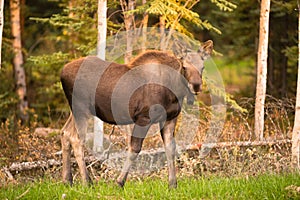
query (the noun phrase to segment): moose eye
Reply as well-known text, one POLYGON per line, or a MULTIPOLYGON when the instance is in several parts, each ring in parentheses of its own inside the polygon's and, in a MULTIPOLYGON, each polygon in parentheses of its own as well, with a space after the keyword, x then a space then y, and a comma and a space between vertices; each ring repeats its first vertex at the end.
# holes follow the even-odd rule
POLYGON ((187 62, 188 61, 191 61, 191 56, 188 54, 186 57, 187 62))

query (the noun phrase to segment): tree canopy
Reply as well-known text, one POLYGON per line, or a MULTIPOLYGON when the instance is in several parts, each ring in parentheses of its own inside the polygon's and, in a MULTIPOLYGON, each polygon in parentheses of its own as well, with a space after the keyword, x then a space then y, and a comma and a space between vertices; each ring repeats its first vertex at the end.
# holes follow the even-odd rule
MULTIPOLYGON (((23 51, 25 62, 24 66, 26 71, 28 88, 28 97, 31 119, 38 117, 40 122, 46 125, 52 124, 54 119, 65 117, 68 112, 66 104, 59 81, 59 74, 62 67, 65 63, 75 58, 91 54, 95 51, 97 39, 97 0, 61 1, 39 0, 28 0, 22 4, 21 22, 23 51)), ((201 41, 212 39, 215 45, 215 50, 223 55, 222 59, 229 63, 236 63, 242 60, 256 60, 259 14, 259 3, 245 0, 213 0, 209 1, 189 0, 165 0, 161 1, 149 0, 144 3, 136 0, 136 6, 134 10, 128 12, 134 15, 135 27, 141 27, 145 13, 149 14, 148 27, 158 27, 161 16, 165 23, 165 28, 172 28, 182 33, 201 41)), ((296 1, 273 0, 272 3, 270 19, 270 40, 268 67, 268 93, 277 97, 294 97, 296 88, 297 60, 298 55, 297 46, 297 22, 296 1)), ((1 82, 0 87, 0 120, 3 122, 9 118, 14 119, 17 112, 17 102, 11 62, 13 51, 11 43, 12 39, 10 25, 9 2, 5 0, 5 23, 3 37, 2 57, 3 63, 0 75, 1 82)), ((108 1, 108 27, 107 34, 113 35, 125 29, 123 12, 119 1, 108 1)), ((249 62, 249 67, 255 75, 255 62, 249 62)), ((253 95, 254 89, 247 92, 249 96, 253 95)))

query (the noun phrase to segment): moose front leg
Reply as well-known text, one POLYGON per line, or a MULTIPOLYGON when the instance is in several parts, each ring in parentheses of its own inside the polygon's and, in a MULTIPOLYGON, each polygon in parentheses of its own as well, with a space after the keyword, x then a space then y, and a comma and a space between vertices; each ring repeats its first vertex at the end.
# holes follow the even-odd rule
POLYGON ((164 124, 160 123, 161 134, 163 141, 165 149, 167 160, 168 166, 169 184, 169 188, 175 188, 177 187, 176 172, 175 165, 175 161, 176 145, 174 137, 174 132, 176 124, 177 118, 176 118, 169 121, 166 121, 164 124))
POLYGON ((117 182, 119 186, 123 187, 125 183, 131 166, 136 159, 138 155, 141 150, 143 141, 145 137, 150 126, 149 125, 145 126, 134 125, 133 132, 130 139, 128 154, 122 169, 121 173, 117 179, 117 182))

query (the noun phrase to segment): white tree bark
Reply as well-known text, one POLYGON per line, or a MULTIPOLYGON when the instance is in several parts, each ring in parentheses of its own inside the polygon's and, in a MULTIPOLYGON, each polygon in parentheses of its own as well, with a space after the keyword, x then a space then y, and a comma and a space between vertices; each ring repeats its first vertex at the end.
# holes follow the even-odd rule
POLYGON ((23 65, 23 58, 21 40, 21 36, 20 5, 20 0, 10 0, 11 25, 13 40, 13 44, 14 56, 13 61, 15 78, 16 86, 16 92, 19 98, 19 106, 20 116, 22 120, 27 120, 28 114, 27 116, 28 103, 27 99, 26 82, 26 78, 25 71, 22 65, 23 65))
POLYGON ((300 10, 299 0, 298 2, 298 47, 298 70, 297 89, 296 100, 295 113, 295 117, 293 130, 292 139, 292 166, 296 169, 300 169, 300 12, 299 8, 300 10))
POLYGON ((125 13, 127 11, 134 10, 135 8, 135 0, 128 0, 128 4, 125 0, 120 0, 121 7, 124 14, 124 21, 126 32, 126 50, 124 58, 124 62, 127 63, 129 62, 132 56, 132 42, 133 36, 132 36, 135 25, 134 24, 134 15, 125 13))
POLYGON ((264 108, 266 92, 267 80, 267 66, 268 48, 269 26, 270 1, 271 0, 262 0, 261 2, 260 19, 259 42, 257 62, 257 81, 256 90, 255 113, 255 133, 256 139, 263 140, 264 124, 264 108))
MULTIPOLYGON (((105 60, 106 37, 107 29, 107 23, 106 19, 107 15, 107 1, 105 0, 98 0, 98 24, 97 29, 98 27, 97 47, 97 56, 102 59, 105 60)), ((98 152, 102 152, 103 150, 103 121, 96 117, 94 117, 94 140, 93 151, 97 153, 98 152)))
POLYGON ((105 0, 98 0, 98 29, 97 48, 97 56, 104 60, 105 60, 105 53, 106 43, 107 25, 107 20, 106 22, 107 14, 107 1, 105 0))
POLYGON ((2 47, 2 38, 4 23, 4 0, 0 0, 0 68, 1 70, 2 57, 1 59, 2 47))

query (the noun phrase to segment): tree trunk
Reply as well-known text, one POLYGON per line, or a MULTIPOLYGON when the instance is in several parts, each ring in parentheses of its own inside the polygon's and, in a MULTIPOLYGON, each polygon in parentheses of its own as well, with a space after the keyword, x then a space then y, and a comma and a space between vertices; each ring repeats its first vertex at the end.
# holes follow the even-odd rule
MULTIPOLYGON (((68 47, 70 55, 71 54, 76 55, 76 50, 75 50, 73 41, 76 41, 77 39, 74 33, 75 33, 75 32, 72 26, 71 27, 70 25, 68 34, 69 38, 69 41, 71 41, 67 43, 67 47, 68 47)), ((76 8, 76 5, 74 1, 75 0, 69 0, 68 3, 69 12, 68 17, 71 19, 73 19, 75 15, 74 16, 74 12, 73 10, 75 6, 76 8)))
POLYGON ((98 0, 98 28, 97 47, 97 56, 102 59, 105 60, 105 53, 106 43, 107 25, 106 17, 107 15, 107 1, 105 0, 98 0))
POLYGON ((161 36, 160 47, 161 50, 166 50, 165 42, 166 44, 165 37, 165 16, 160 16, 159 20, 160 19, 159 27, 160 25, 160 32, 161 36))
POLYGON ((1 68, 1 62, 2 64, 1 59, 2 61, 1 56, 2 50, 1 52, 2 48, 2 38, 4 23, 4 0, 0 0, 0 70, 1 68))
POLYGON ((292 167, 294 167, 296 169, 300 169, 300 124, 300 9, 299 0, 298 2, 298 47, 298 70, 297 89, 296 99, 295 114, 295 118, 293 130, 292 139, 292 167))
MULTIPOLYGON (((97 29, 98 27, 97 46, 97 56, 102 59, 105 60, 106 37, 107 31, 107 23, 106 19, 107 13, 107 1, 105 0, 98 0, 98 24, 97 29)), ((96 117, 94 117, 94 142, 93 151, 97 153, 98 152, 102 152, 103 150, 103 121, 96 117)))
MULTIPOLYGON (((149 15, 148 13, 144 13, 143 17, 143 21, 142 24, 143 22, 142 33, 142 46, 141 48, 143 53, 146 49, 147 37, 147 30, 149 15)), ((142 4, 145 5, 147 1, 146 0, 142 0, 142 4)))
POLYGON ((13 45, 14 55, 13 62, 15 78, 16 88, 16 92, 19 98, 19 106, 20 116, 23 121, 26 121, 28 117, 27 113, 28 105, 27 97, 26 84, 26 78, 25 71, 22 65, 23 65, 22 45, 21 44, 21 35, 20 14, 20 0, 10 0, 11 25, 13 40, 13 45))
POLYGON ((125 0, 120 0, 121 5, 123 13, 124 13, 124 20, 126 32, 126 38, 127 44, 126 42, 127 48, 126 46, 126 51, 124 59, 124 62, 127 63, 129 62, 132 56, 132 53, 133 49, 132 49, 133 31, 135 26, 134 25, 134 15, 132 14, 126 14, 125 12, 127 11, 134 10, 135 6, 135 0, 128 0, 128 5, 125 0))
POLYGON ((270 2, 270 0, 262 0, 261 2, 260 19, 259 42, 258 56, 257 63, 257 81, 256 90, 255 113, 255 133, 256 139, 263 140, 264 124, 264 108, 266 92, 267 74, 267 65, 268 47, 269 25, 270 2))

